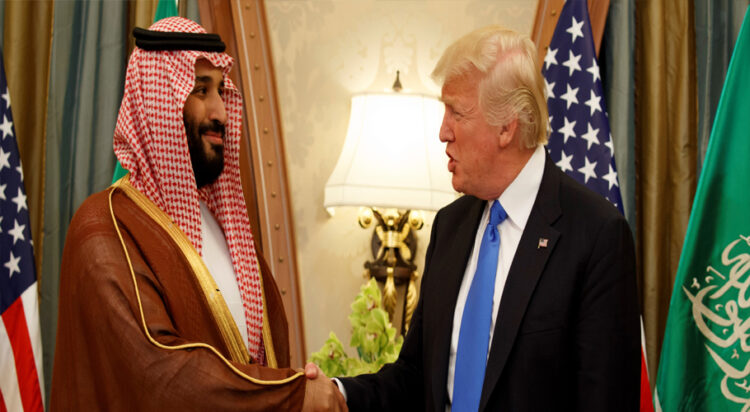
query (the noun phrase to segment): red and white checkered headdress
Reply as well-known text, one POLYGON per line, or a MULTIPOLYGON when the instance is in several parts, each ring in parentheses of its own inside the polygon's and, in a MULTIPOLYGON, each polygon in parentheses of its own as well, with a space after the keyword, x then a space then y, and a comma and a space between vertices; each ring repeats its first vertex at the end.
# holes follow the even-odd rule
MULTIPOLYGON (((245 310, 249 353, 255 359, 264 362, 261 344, 263 313, 259 267, 240 181, 239 154, 242 108, 242 100, 238 90, 227 76, 234 60, 225 53, 188 50, 149 51, 136 47, 131 55, 127 69, 124 95, 118 116, 114 138, 114 151, 122 166, 129 171, 131 184, 167 213, 191 241, 196 250, 202 255, 202 237, 199 199, 203 199, 223 230, 230 252, 245 310), (225 127, 224 156, 224 169, 217 181, 198 190, 192 168, 183 119, 183 107, 195 84, 195 61, 204 58, 223 71, 225 88, 223 98, 228 118, 225 127)), ((169 32, 207 33, 204 29, 193 21, 178 17, 169 17, 154 23, 148 30, 169 32)))

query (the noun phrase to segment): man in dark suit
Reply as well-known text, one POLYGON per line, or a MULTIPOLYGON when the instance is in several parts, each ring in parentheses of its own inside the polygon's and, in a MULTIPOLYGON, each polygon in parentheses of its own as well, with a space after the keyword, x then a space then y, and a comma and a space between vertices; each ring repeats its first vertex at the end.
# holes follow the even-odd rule
POLYGON ((374 374, 340 379, 350 410, 511 411, 638 411, 640 355, 634 248, 631 232, 625 219, 609 202, 562 173, 545 152, 548 118, 536 48, 527 37, 496 27, 487 27, 464 36, 446 50, 432 75, 441 82, 445 113, 439 139, 445 142, 454 189, 466 195, 439 211, 433 223, 419 302, 398 360, 374 374))

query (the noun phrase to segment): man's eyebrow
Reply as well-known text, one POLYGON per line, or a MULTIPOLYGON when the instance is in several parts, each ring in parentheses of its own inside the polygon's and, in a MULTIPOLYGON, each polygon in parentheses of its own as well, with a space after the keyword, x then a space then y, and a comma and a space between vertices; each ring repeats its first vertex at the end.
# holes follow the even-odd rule
POLYGON ((210 76, 196 76, 195 81, 197 83, 211 83, 213 80, 214 79, 210 76))
MULTIPOLYGON (((196 76, 195 81, 195 85, 202 84, 210 84, 213 82, 213 78, 210 76, 196 76)), ((225 83, 223 79, 219 82, 218 86, 221 90, 225 87, 225 83)))

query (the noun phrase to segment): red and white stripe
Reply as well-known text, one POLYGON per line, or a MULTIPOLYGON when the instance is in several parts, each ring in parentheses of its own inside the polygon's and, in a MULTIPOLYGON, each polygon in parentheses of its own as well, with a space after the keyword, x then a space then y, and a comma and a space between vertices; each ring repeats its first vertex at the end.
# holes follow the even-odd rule
POLYGON ((12 304, 3 312, 0 327, 0 412, 7 411, 44 411, 42 387, 43 378, 42 361, 41 334, 39 324, 39 315, 37 295, 37 283, 35 282, 12 304))

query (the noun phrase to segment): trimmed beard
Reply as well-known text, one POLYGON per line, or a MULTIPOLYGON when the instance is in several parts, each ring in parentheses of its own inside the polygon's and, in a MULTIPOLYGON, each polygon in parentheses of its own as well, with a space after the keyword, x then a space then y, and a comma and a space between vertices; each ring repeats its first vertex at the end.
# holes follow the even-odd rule
POLYGON ((210 144, 213 154, 210 156, 204 148, 204 143, 201 136, 208 131, 220 132, 223 140, 225 134, 223 125, 215 120, 209 123, 196 124, 186 119, 184 121, 191 161, 197 187, 199 189, 216 181, 222 173, 224 165, 223 150, 223 145, 210 144))

